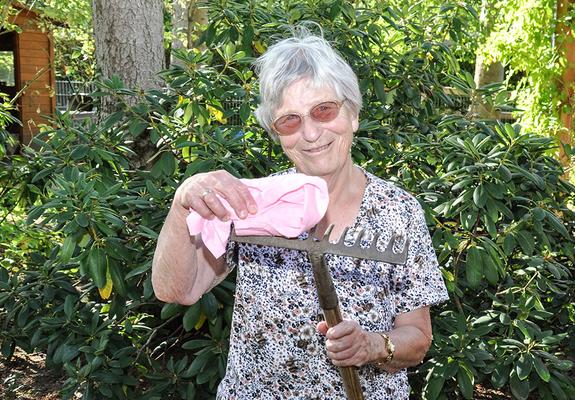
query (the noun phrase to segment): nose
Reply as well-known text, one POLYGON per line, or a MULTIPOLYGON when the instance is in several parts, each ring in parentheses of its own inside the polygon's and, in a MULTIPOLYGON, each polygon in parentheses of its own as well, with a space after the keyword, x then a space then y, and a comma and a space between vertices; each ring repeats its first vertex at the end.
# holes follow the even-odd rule
POLYGON ((319 122, 315 121, 311 118, 309 116, 305 116, 302 120, 302 127, 301 125, 303 139, 309 142, 315 142, 321 135, 322 130, 319 122))

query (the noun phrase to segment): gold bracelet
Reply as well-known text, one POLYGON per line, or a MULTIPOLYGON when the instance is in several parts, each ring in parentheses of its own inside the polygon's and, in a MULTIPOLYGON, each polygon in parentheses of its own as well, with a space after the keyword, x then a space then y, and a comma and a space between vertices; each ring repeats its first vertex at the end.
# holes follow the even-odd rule
POLYGON ((393 360, 395 350, 395 346, 391 340, 391 339, 386 333, 378 332, 377 332, 384 340, 386 352, 387 352, 387 356, 385 358, 377 360, 374 363, 375 366, 381 368, 386 364, 387 364, 393 360))

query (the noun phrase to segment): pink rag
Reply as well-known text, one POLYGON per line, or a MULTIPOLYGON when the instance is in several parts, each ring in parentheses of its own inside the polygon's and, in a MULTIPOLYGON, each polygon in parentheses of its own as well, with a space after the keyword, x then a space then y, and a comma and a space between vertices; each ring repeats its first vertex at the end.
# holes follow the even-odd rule
POLYGON ((230 212, 231 220, 224 222, 216 218, 212 220, 203 219, 197 212, 191 210, 186 220, 190 235, 201 234, 202 241, 211 253, 217 258, 225 253, 226 244, 230 235, 231 224, 234 223, 237 235, 275 235, 293 238, 308 230, 319 222, 326 212, 329 200, 326 182, 322 178, 296 173, 256 179, 240 179, 247 186, 257 205, 258 211, 255 215, 249 215, 244 219, 240 219, 231 207, 225 200, 218 196, 226 208, 230 212))

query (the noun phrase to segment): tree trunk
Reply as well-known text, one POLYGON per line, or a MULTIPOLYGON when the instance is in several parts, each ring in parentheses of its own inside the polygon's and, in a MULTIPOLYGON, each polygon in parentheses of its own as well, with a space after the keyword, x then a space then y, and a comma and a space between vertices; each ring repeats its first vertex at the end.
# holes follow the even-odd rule
MULTIPOLYGON (((204 2, 196 0, 173 0, 173 16, 172 23, 173 27, 172 32, 174 38, 171 44, 172 50, 177 49, 186 48, 190 49, 195 47, 195 43, 201 33, 203 26, 208 25, 208 9, 204 2)), ((170 63, 181 64, 179 60, 174 57, 172 52, 170 59, 170 63)))
MULTIPOLYGON (((119 76, 127 88, 138 89, 148 89, 161 86, 161 80, 157 75, 164 67, 163 28, 163 5, 162 0, 93 0, 93 20, 96 54, 96 62, 102 78, 107 79, 115 75, 119 76)), ((107 98, 100 111, 105 114, 113 111, 113 103, 107 98)))
POLYGON ((568 170, 571 165, 571 160, 570 155, 565 152, 564 146, 568 145, 573 149, 573 132, 574 128, 573 123, 573 114, 575 110, 575 40, 572 29, 563 22, 564 18, 571 12, 575 0, 558 0, 556 13, 558 22, 556 30, 558 51, 563 59, 565 64, 559 85, 562 93, 562 101, 560 105, 559 112, 562 128, 558 132, 557 136, 561 144, 559 151, 559 159, 563 166, 568 170))
MULTIPOLYGON (((173 0, 172 29, 172 35, 173 39, 171 45, 171 51, 184 48, 188 48, 189 25, 189 6, 190 0, 173 0)), ((172 51, 170 58, 170 64, 182 64, 180 60, 175 57, 172 51)))
POLYGON ((203 26, 208 25, 208 8, 204 2, 197 0, 191 0, 188 10, 189 21, 188 32, 188 48, 197 47, 196 43, 198 38, 201 33, 203 26))
MULTIPOLYGON (((492 63, 487 63, 481 55, 477 55, 476 58, 474 79, 475 85, 477 89, 488 84, 499 82, 502 82, 504 78, 504 69, 502 63, 497 61, 492 63)), ((481 118, 497 119, 499 117, 499 113, 487 104, 485 104, 480 96, 474 96, 470 109, 471 113, 477 115, 481 118)))
MULTIPOLYGON (((93 22, 96 52, 96 62, 102 79, 108 79, 115 75, 123 81, 125 87, 130 89, 143 90, 160 87, 162 82, 158 74, 165 66, 165 56, 163 42, 163 0, 93 0, 93 22)), ((138 168, 146 165, 155 152, 155 147, 150 141, 147 129, 142 135, 135 138, 130 146, 137 155, 131 160, 132 168, 138 168)), ((102 97, 97 119, 101 120, 114 111, 116 107, 115 99, 109 97, 102 97)), ((125 98, 127 104, 134 104, 136 99, 125 98)))
MULTIPOLYGON (((499 62, 488 63, 479 53, 476 57, 474 80, 476 89, 491 83, 502 82, 504 78, 504 70, 503 65, 499 62)), ((498 117, 498 113, 489 106, 483 102, 481 96, 475 94, 472 99, 469 112, 482 118, 488 118, 493 119, 498 117)), ((493 24, 493 16, 496 11, 496 7, 487 0, 482 1, 480 20, 485 32, 485 37, 488 37, 493 24)))

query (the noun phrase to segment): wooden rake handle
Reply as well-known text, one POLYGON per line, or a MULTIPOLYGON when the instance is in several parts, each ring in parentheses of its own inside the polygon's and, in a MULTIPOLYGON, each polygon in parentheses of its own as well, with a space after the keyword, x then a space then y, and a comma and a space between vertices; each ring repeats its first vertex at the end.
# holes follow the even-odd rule
MULTIPOLYGON (((325 262, 324 254, 315 252, 308 253, 312 265, 315 284, 317 289, 320 306, 321 306, 328 326, 332 327, 342 322, 342 318, 337 295, 329 269, 325 262)), ((341 376, 343 381, 344 387, 348 400, 363 400, 364 398, 358 374, 357 368, 352 365, 347 367, 338 367, 341 376)))

